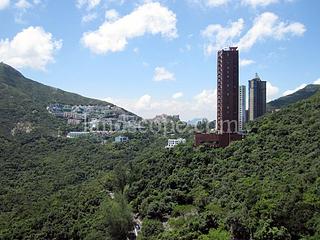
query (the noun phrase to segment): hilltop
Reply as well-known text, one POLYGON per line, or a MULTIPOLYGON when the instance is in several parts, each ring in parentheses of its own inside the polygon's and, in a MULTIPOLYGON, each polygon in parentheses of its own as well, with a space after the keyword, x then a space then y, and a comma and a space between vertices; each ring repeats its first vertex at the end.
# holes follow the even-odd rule
POLYGON ((291 104, 307 99, 317 93, 320 89, 320 85, 313 84, 309 84, 304 88, 297 91, 289 95, 281 97, 268 103, 267 106, 267 111, 272 111, 278 109, 280 109, 286 107, 291 104))
MULTIPOLYGON (((27 78, 23 76, 20 72, 8 65, 0 62, 0 111, 1 115, 0 126, 0 135, 4 135, 8 136, 12 134, 12 130, 20 130, 24 132, 37 131, 43 134, 57 134, 58 129, 62 130, 68 128, 66 122, 49 114, 46 108, 48 105, 58 103, 68 105, 94 105, 115 107, 115 105, 107 102, 89 98, 55 88, 47 86, 27 78)), ((125 114, 136 116, 136 115, 119 107, 116 107, 125 114)))

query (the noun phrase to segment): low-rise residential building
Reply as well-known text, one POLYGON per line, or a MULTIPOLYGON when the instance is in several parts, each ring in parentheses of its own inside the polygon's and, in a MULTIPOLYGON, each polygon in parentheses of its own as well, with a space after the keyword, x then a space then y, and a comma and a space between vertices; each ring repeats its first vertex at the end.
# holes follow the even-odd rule
POLYGON ((68 119, 67 123, 70 125, 77 125, 81 124, 82 120, 76 119, 68 119))
POLYGON ((119 136, 115 137, 115 143, 122 143, 130 141, 129 140, 129 138, 125 136, 119 136))
POLYGON ((67 134, 67 138, 76 138, 84 136, 87 136, 91 133, 89 132, 70 132, 67 134))
POLYGON ((173 148, 178 145, 180 144, 184 144, 186 143, 186 139, 180 138, 176 139, 168 139, 168 143, 166 147, 164 148, 169 148, 169 149, 173 148))

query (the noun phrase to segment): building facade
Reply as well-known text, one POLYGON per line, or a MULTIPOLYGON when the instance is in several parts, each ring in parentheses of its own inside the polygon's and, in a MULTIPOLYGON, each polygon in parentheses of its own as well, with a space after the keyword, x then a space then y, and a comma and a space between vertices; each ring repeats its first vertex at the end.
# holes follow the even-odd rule
POLYGON ((117 136, 116 138, 115 136, 115 141, 113 142, 118 143, 124 143, 129 141, 129 138, 125 136, 117 136))
POLYGON ((223 147, 223 148, 229 146, 231 142, 236 141, 242 140, 243 139, 243 135, 236 133, 226 133, 222 134, 208 133, 210 134, 195 133, 194 138, 194 144, 196 147, 202 145, 218 148, 223 147))
POLYGON ((169 148, 169 149, 173 148, 178 145, 180 144, 184 144, 186 143, 186 139, 180 138, 176 139, 168 139, 168 143, 166 147, 164 148, 169 148))
POLYGON ((246 122, 246 86, 242 85, 239 88, 239 131, 240 133, 243 129, 243 127, 246 122))
POLYGON ((239 72, 239 53, 236 47, 231 47, 228 49, 223 49, 218 52, 217 63, 217 129, 220 134, 227 133, 234 133, 238 132, 239 110, 239 72))
POLYGON ((265 114, 266 112, 266 81, 262 81, 258 75, 257 73, 255 77, 255 78, 251 80, 249 80, 249 120, 251 121, 265 114))

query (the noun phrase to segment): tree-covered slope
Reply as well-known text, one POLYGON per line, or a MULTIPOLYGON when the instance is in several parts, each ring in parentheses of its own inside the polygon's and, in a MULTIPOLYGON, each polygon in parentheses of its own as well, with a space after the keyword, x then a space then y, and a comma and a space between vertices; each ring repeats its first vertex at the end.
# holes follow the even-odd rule
POLYGON ((88 239, 115 239, 122 240, 132 226, 132 218, 130 208, 121 194, 116 194, 114 201, 110 196, 107 186, 113 185, 112 193, 117 193, 118 186, 122 186, 121 182, 113 184, 113 176, 118 172, 125 175, 136 156, 145 149, 155 144, 159 140, 143 135, 130 136, 131 142, 124 144, 115 144, 110 142, 103 145, 87 139, 68 139, 28 134, 12 139, 6 139, 0 136, 0 239, 88 239), (113 173, 116 168, 120 169, 113 173), (128 168, 124 168, 126 163, 128 168))
POLYGON ((23 130, 29 128, 43 133, 52 132, 57 133, 57 128, 65 126, 65 122, 52 116, 47 112, 46 108, 49 104, 56 103, 75 105, 114 105, 103 101, 83 97, 77 94, 67 92, 56 88, 50 87, 26 78, 19 72, 10 66, 0 62, 0 111, 1 115, 0 124, 0 135, 10 135, 13 128, 17 127, 23 130))
POLYGON ((136 180, 130 185, 127 195, 134 209, 140 213, 147 224, 140 239, 231 239, 243 240, 254 239, 262 240, 271 239, 320 239, 320 92, 309 99, 295 104, 278 112, 267 115, 250 126, 252 130, 243 141, 235 142, 226 149, 207 149, 203 148, 195 149, 191 146, 182 146, 172 151, 149 152, 137 157, 136 169, 133 173, 136 180), (159 222, 166 222, 164 226, 159 222))
POLYGON ((272 111, 276 109, 280 109, 285 107, 289 105, 306 99, 312 96, 318 92, 319 92, 320 88, 320 85, 313 84, 309 84, 304 88, 297 91, 287 96, 281 97, 278 99, 272 101, 267 104, 267 109, 268 111, 272 111))

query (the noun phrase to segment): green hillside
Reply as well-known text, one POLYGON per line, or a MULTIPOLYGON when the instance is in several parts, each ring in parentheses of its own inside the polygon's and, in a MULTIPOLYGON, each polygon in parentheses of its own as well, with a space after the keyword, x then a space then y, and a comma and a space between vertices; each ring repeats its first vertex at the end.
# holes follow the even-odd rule
POLYGON ((273 110, 282 108, 294 103, 304 100, 312 96, 318 92, 319 92, 320 88, 320 85, 310 84, 304 88, 297 91, 287 96, 281 97, 278 99, 272 101, 267 104, 267 110, 269 111, 273 111, 273 110))
POLYGON ((10 135, 13 128, 17 127, 23 130, 29 128, 39 132, 46 133, 57 134, 57 130, 60 128, 65 128, 65 121, 56 118, 52 116, 47 112, 46 108, 49 104, 56 103, 75 105, 114 105, 103 101, 83 97, 77 94, 67 92, 56 88, 50 87, 26 78, 19 72, 10 66, 0 62, 0 111, 1 115, 0 124, 0 135, 10 135))
MULTIPOLYGON (((255 122, 248 123, 249 133, 244 140, 233 143, 226 149, 194 148, 191 141, 172 150, 164 149, 168 137, 154 132, 128 134, 130 141, 125 144, 116 144, 109 141, 103 144, 92 139, 68 139, 55 137, 55 130, 66 126, 64 122, 48 114, 44 109, 51 101, 72 104, 107 104, 51 88, 24 78, 21 74, 3 63, 1 67, 0 110, 1 114, 0 143, 0 239, 53 239, 60 240, 73 239, 124 240, 133 228, 132 216, 135 212, 142 221, 142 229, 137 240, 265 240, 320 240, 320 91, 307 99, 290 105, 277 112, 267 114, 255 122), (11 136, 11 129, 18 124, 26 129, 29 123, 37 128, 30 133, 11 136)), ((191 140, 192 133, 183 136, 191 140)))
POLYGON ((164 150, 165 138, 149 133, 141 135, 131 135, 132 141, 124 145, 117 145, 110 143, 103 145, 88 141, 26 135, 12 140, 7 140, 0 137, 0 182, 2 187, 0 193, 0 239, 125 239, 126 230, 132 229, 130 212, 138 212, 143 222, 139 239, 191 240, 230 239, 244 240, 253 239, 262 240, 283 239, 293 240, 297 239, 312 240, 320 240, 320 92, 309 99, 295 104, 278 112, 269 114, 250 125, 251 132, 244 141, 234 143, 226 149, 194 149, 191 142, 172 151, 164 150), (114 200, 110 199, 109 191, 117 193, 114 200))
POLYGON ((266 116, 250 126, 252 130, 245 140, 234 143, 226 149, 209 149, 201 148, 194 150, 192 146, 182 146, 172 152, 163 151, 156 153, 152 150, 136 159, 134 175, 136 180, 130 184, 127 194, 134 209, 141 213, 147 224, 143 239, 189 239, 228 239, 232 238, 240 240, 256 239, 260 240, 283 239, 320 239, 320 92, 309 99, 295 104, 278 112, 266 116), (167 222, 164 228, 159 222, 167 222))

